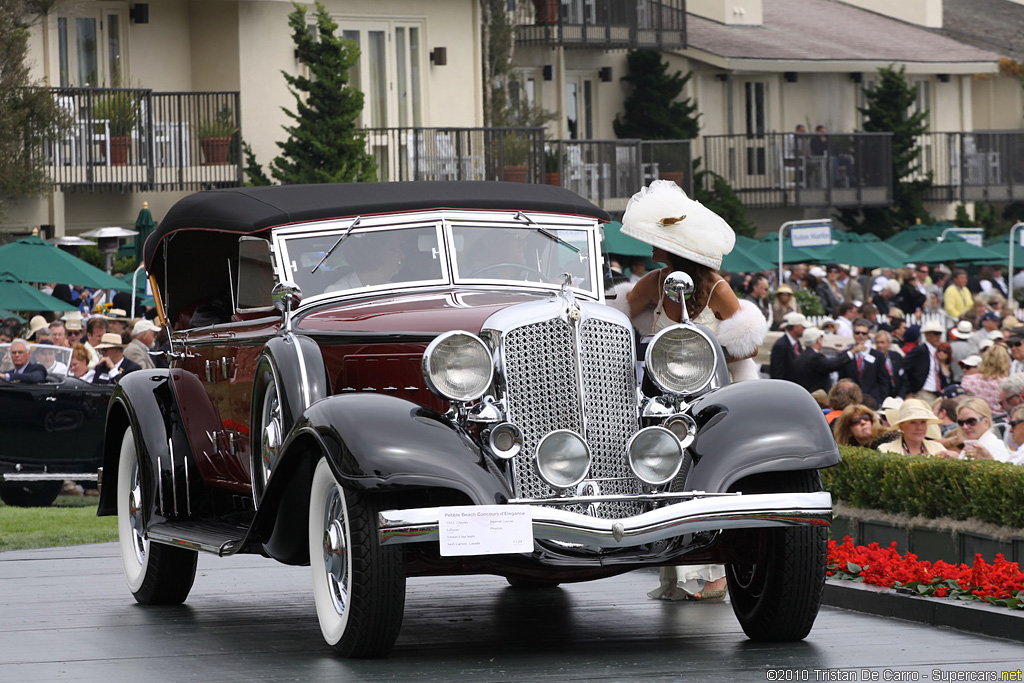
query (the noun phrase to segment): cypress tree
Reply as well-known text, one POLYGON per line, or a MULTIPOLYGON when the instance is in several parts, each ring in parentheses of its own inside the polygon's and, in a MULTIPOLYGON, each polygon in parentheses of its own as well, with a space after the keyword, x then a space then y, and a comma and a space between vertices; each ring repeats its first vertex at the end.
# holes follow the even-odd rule
POLYGON ((366 150, 365 136, 357 127, 357 120, 363 108, 364 95, 349 84, 349 69, 357 64, 360 52, 354 42, 336 35, 337 26, 321 2, 316 2, 316 36, 307 31, 305 10, 297 4, 289 17, 299 61, 308 67, 310 76, 294 75, 282 72, 295 99, 295 112, 283 109, 296 125, 284 126, 289 138, 278 144, 282 153, 271 162, 271 175, 282 184, 314 183, 364 182, 376 180, 376 162, 366 150))
POLYGON ((628 73, 621 79, 632 84, 632 91, 624 103, 624 113, 616 116, 613 125, 616 137, 647 140, 666 139, 677 140, 695 138, 699 132, 697 106, 689 97, 676 101, 694 72, 668 74, 669 63, 662 60, 660 53, 654 50, 635 50, 627 54, 628 73))
POLYGON ((870 232, 884 238, 893 234, 899 227, 916 223, 917 219, 929 224, 933 220, 924 207, 924 196, 933 183, 930 171, 924 178, 910 179, 921 171, 918 137, 927 132, 927 111, 910 112, 917 99, 918 88, 909 86, 905 78, 905 67, 898 68, 886 67, 879 70, 879 81, 872 89, 864 88, 866 106, 859 109, 866 118, 863 128, 865 132, 892 132, 892 161, 893 203, 891 207, 872 207, 861 210, 845 209, 841 212, 843 222, 859 232, 870 232))

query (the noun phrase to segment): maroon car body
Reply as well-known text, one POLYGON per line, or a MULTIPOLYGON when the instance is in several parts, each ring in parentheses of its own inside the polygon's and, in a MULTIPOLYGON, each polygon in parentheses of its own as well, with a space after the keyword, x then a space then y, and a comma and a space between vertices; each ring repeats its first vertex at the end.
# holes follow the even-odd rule
MULTIPOLYGON (((816 615, 824 573, 824 529, 830 521, 831 498, 821 490, 817 470, 839 461, 834 441, 813 400, 796 385, 768 381, 729 386, 723 351, 708 330, 687 320, 658 334, 644 352, 627 316, 604 303, 601 228, 608 214, 560 187, 458 182, 268 187, 203 192, 178 202, 146 243, 145 258, 161 319, 170 329, 169 369, 133 372, 116 388, 107 413, 100 515, 117 514, 123 566, 130 591, 144 605, 185 601, 194 580, 197 553, 260 553, 284 563, 311 565, 317 613, 326 642, 346 656, 380 656, 389 652, 400 630, 406 576, 494 572, 522 589, 599 578, 643 567, 700 562, 726 562, 735 611, 749 636, 760 639, 802 639, 816 615)), ((683 280, 669 294, 687 293, 683 280)))

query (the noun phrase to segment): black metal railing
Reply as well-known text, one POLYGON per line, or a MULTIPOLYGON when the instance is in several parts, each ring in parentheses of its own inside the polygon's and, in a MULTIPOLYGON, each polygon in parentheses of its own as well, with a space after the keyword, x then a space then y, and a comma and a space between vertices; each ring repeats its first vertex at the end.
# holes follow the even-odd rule
POLYGON ((555 45, 578 48, 623 49, 651 48, 672 49, 686 48, 686 0, 517 0, 511 19, 516 31, 516 42, 520 45, 555 45))
POLYGON ((959 202, 984 201, 1003 202, 1024 200, 1024 131, 976 131, 972 132, 940 132, 924 134, 917 139, 919 170, 908 179, 920 179, 930 175, 932 183, 926 197, 930 201, 959 202))
POLYGON ((831 206, 836 207, 885 206, 892 202, 891 133, 808 134, 767 133, 760 135, 716 135, 704 137, 703 168, 723 177, 748 207, 755 208, 831 206))
POLYGON ((42 153, 54 185, 64 189, 195 190, 242 185, 242 162, 240 148, 239 92, 157 92, 145 89, 60 88, 50 90, 65 118, 65 126, 45 143, 42 153))
POLYGON ((377 162, 379 181, 452 180, 496 180, 537 183, 543 182, 544 160, 544 128, 363 128, 367 149, 377 162))
POLYGON ((564 186, 615 215, 621 214, 630 198, 642 187, 659 178, 677 182, 688 194, 692 194, 691 141, 649 141, 616 139, 612 140, 557 140, 548 142, 546 148, 546 183, 564 186))

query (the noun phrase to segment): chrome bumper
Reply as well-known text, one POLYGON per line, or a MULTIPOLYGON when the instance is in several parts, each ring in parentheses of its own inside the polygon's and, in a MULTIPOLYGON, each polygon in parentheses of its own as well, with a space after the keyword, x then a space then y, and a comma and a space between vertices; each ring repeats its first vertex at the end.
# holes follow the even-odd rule
MULTIPOLYGON (((641 545, 699 531, 765 527, 830 526, 832 516, 832 499, 828 492, 736 495, 705 497, 674 503, 633 517, 618 519, 602 519, 546 506, 526 505, 530 512, 534 539, 571 543, 593 548, 620 548, 641 545)), ((439 541, 439 508, 402 509, 379 512, 379 533, 381 545, 439 541)))

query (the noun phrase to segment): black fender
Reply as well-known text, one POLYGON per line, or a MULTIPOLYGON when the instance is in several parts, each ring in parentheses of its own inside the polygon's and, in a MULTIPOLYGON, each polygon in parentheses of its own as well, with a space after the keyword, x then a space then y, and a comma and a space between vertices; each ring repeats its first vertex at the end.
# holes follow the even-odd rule
POLYGON ((260 408, 256 400, 262 398, 264 379, 261 369, 266 366, 274 373, 283 403, 284 420, 287 425, 294 425, 305 410, 316 401, 330 395, 331 390, 326 368, 318 343, 306 336, 289 333, 274 337, 267 341, 260 359, 254 382, 250 424, 255 426, 260 408))
POLYGON ((254 522, 257 534, 265 539, 264 546, 270 555, 282 562, 300 564, 308 560, 305 534, 309 491, 313 470, 319 457, 326 456, 338 481, 346 487, 372 493, 388 493, 428 488, 458 491, 475 504, 501 504, 513 497, 509 483, 472 440, 443 416, 419 405, 393 396, 371 393, 352 393, 324 398, 308 408, 284 441, 278 467, 271 478, 254 522))
POLYGON ((103 481, 97 515, 117 515, 117 484, 120 447, 125 430, 129 427, 133 429, 142 470, 142 481, 145 492, 144 501, 148 504, 147 519, 152 520, 156 510, 156 477, 158 459, 165 464, 171 460, 170 442, 179 459, 190 454, 189 442, 181 419, 173 386, 174 375, 188 375, 180 370, 154 369, 135 371, 124 376, 114 389, 108 407, 104 431, 103 454, 103 481))
POLYGON ((820 469, 840 463, 839 452, 830 428, 819 406, 802 386, 783 380, 757 380, 732 384, 702 397, 693 403, 690 412, 698 426, 696 437, 690 447, 694 458, 694 464, 686 480, 686 489, 722 493, 739 480, 752 475, 768 472, 820 469))

